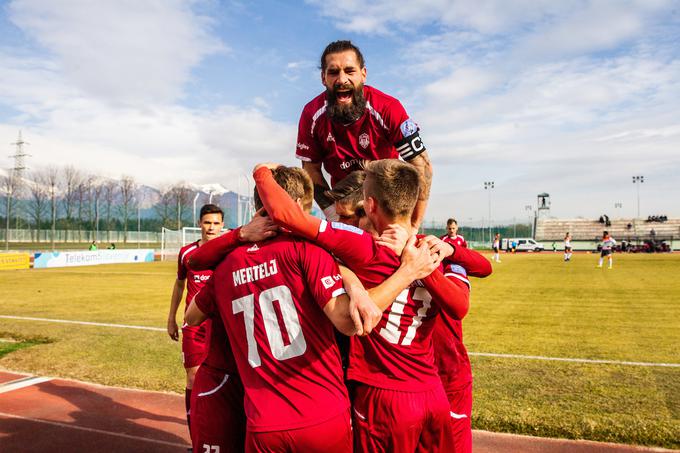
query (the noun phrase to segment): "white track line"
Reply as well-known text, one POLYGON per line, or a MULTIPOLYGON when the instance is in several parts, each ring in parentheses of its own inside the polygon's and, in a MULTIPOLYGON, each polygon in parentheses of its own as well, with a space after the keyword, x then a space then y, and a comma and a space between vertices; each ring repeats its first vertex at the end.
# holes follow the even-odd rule
POLYGON ((43 377, 33 377, 29 376, 29 377, 22 378, 12 381, 6 383, 0 384, 0 394, 27 387, 41 383, 46 382, 51 380, 51 378, 43 377))
POLYGON ((0 318, 7 319, 21 320, 34 321, 49 322, 69 324, 73 324, 105 327, 122 328, 153 331, 166 332, 166 329, 154 327, 140 326, 117 324, 103 323, 82 321, 78 321, 58 319, 27 317, 3 315, 0 315, 0 318))
POLYGON ((510 358, 536 360, 553 361, 580 363, 605 364, 633 366, 658 367, 667 367, 680 368, 680 364, 676 363, 664 363, 642 362, 608 360, 592 359, 569 358, 523 355, 490 353, 468 352, 468 355, 473 356, 500 358, 510 358))
POLYGON ((0 417, 3 417, 30 421, 40 423, 66 428, 84 431, 93 433, 102 434, 118 437, 135 440, 148 442, 177 447, 187 448, 188 444, 183 444, 159 440, 109 431, 72 425, 64 423, 21 416, 0 412, 0 417))
MULTIPOLYGON (((498 358, 506 358, 530 360, 558 361, 562 362, 579 363, 605 364, 629 366, 662 367, 680 368, 680 363, 665 363, 643 362, 591 359, 552 357, 527 355, 473 352, 468 352, 469 356, 476 356, 498 358)), ((79 321, 56 319, 0 315, 0 319, 9 319, 35 321, 74 324, 106 327, 123 328, 154 331, 166 332, 166 329, 161 328, 140 326, 79 321)))

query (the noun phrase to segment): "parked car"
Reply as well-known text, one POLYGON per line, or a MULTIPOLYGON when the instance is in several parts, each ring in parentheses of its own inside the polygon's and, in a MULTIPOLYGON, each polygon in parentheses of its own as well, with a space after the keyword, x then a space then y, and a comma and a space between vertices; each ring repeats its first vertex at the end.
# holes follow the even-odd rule
POLYGON ((545 249, 544 244, 537 242, 531 238, 504 238, 502 240, 501 249, 508 251, 512 250, 512 246, 513 240, 516 244, 516 251, 537 252, 544 251, 545 249))

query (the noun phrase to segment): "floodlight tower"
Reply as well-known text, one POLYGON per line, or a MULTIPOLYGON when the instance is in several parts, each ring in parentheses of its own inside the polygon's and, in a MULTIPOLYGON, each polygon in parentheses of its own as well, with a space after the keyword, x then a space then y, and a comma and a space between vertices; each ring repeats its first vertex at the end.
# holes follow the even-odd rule
POLYGON ((632 179, 633 184, 635 184, 637 188, 637 218, 640 218, 640 185, 645 182, 644 181, 644 176, 640 175, 641 176, 633 176, 632 179))
POLYGON ((494 188, 495 183, 493 182, 495 181, 485 181, 484 184, 484 189, 489 191, 488 192, 488 208, 489 230, 489 242, 491 242, 492 238, 492 233, 491 210, 491 192, 494 188))
POLYGON ((20 190, 24 171, 26 171, 25 158, 30 156, 24 151, 24 145, 29 144, 23 140, 21 131, 19 131, 17 141, 9 144, 16 146, 16 154, 8 156, 14 159, 14 164, 13 168, 9 169, 8 180, 6 184, 6 211, 5 246, 5 250, 8 250, 9 246, 9 226, 11 214, 12 202, 13 197, 20 190))

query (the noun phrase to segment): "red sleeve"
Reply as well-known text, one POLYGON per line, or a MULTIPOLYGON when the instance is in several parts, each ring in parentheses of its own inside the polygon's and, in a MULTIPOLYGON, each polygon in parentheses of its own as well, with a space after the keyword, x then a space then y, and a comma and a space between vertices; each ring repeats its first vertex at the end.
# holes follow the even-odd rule
POLYGON ((189 266, 193 269, 198 271, 205 270, 214 270, 227 254, 240 245, 239 238, 240 227, 239 227, 203 244, 189 257, 189 266))
POLYGON ((298 136, 296 148, 296 157, 301 160, 307 162, 319 162, 323 159, 319 152, 312 130, 313 119, 307 107, 305 107, 301 115, 298 128, 298 136))
POLYGON ((183 255, 184 247, 179 251, 177 261, 177 280, 185 280, 187 276, 187 269, 182 260, 183 255))
POLYGON ((308 242, 301 242, 299 249, 303 274, 316 303, 323 309, 330 299, 345 293, 342 279, 337 262, 333 258, 329 253, 316 245, 308 242))
POLYGON ((315 242, 332 253, 346 265, 351 268, 365 264, 373 258, 377 252, 376 248, 378 247, 371 235, 362 229, 349 225, 337 222, 329 223, 323 219, 319 224, 318 235, 315 242))
POLYGON ((454 247, 454 252, 453 256, 445 259, 445 262, 461 265, 466 270, 468 275, 481 278, 486 277, 492 273, 492 267, 489 261, 484 256, 477 252, 464 247, 454 247))
MULTIPOLYGON (((400 101, 395 99, 388 104, 385 115, 390 134, 390 140, 392 144, 396 144, 405 138, 404 131, 407 130, 406 126, 402 127, 408 121, 410 121, 408 115, 400 101)), ((416 124, 411 121, 412 124, 416 124)))
POLYGON ((468 246, 468 245, 465 239, 463 237, 462 240, 463 247, 467 248, 468 246))
POLYGON ((461 280, 454 278, 448 278, 443 275, 440 270, 436 270, 426 278, 422 280, 427 290, 432 295, 433 299, 440 303, 441 307, 448 314, 456 319, 462 320, 467 313, 469 308, 469 287, 461 280))
POLYGON ((194 298, 194 302, 197 306, 205 315, 210 316, 217 312, 216 301, 214 289, 214 279, 210 278, 205 284, 202 289, 198 292, 194 298))
POLYGON ((262 167, 253 173, 253 177, 255 181, 258 194, 267 212, 275 223, 289 230, 295 234, 309 240, 313 240, 316 238, 321 220, 303 211, 301 207, 295 203, 284 189, 275 182, 270 168, 262 167))

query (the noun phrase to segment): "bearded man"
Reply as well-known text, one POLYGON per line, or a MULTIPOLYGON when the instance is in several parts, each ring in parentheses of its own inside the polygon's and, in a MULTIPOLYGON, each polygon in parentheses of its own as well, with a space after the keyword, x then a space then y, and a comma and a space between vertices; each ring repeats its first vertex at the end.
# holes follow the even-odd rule
POLYGON ((362 162, 399 157, 418 168, 421 177, 420 194, 412 219, 413 226, 417 228, 423 219, 431 187, 432 171, 430 160, 419 134, 419 127, 408 115, 399 100, 365 84, 367 72, 363 56, 359 49, 349 41, 336 41, 328 44, 321 57, 321 80, 326 90, 311 101, 304 107, 299 123, 296 157, 302 161, 302 165, 311 177, 315 187, 315 199, 330 220, 336 220, 333 201, 324 196, 324 192, 354 171, 361 169, 362 162), (331 177, 330 186, 322 173, 322 167, 331 177))

